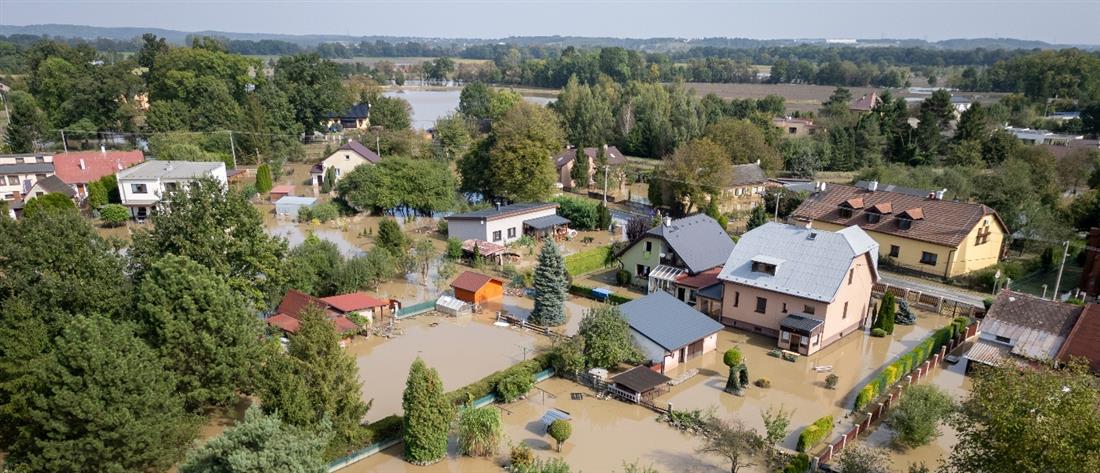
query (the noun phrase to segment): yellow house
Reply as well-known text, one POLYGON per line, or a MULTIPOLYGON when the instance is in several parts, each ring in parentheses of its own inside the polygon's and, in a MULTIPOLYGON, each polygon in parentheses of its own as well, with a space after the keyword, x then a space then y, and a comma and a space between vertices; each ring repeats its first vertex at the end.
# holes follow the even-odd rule
POLYGON ((795 220, 812 223, 815 228, 834 231, 853 225, 859 226, 878 243, 881 261, 885 267, 896 266, 929 274, 951 278, 995 265, 1003 254, 1003 245, 1008 231, 996 212, 983 204, 943 200, 944 191, 928 192, 902 188, 880 189, 878 181, 860 182, 855 186, 818 183, 814 191, 791 216, 795 220))

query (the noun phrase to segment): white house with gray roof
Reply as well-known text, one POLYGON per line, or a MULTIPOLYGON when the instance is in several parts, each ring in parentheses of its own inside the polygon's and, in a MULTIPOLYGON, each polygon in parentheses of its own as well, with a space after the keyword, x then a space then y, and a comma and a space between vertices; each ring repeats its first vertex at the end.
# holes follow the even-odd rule
POLYGON ((661 224, 648 230, 642 237, 623 250, 617 257, 623 269, 631 274, 633 284, 646 288, 647 292, 666 291, 683 302, 694 305, 698 291, 717 282, 718 271, 734 248, 734 242, 717 221, 702 213, 674 220, 666 218, 661 224))
POLYGON ((723 284, 720 320, 724 324, 777 337, 780 348, 805 355, 818 351, 844 336, 860 329, 868 319, 871 289, 878 277, 877 268, 878 244, 859 227, 853 226, 834 232, 777 223, 767 223, 744 234, 733 249, 718 277, 723 284))
POLYGON ((130 211, 132 218, 141 220, 147 217, 160 199, 168 192, 186 189, 191 182, 206 177, 219 181, 224 186, 228 184, 225 162, 157 161, 153 160, 144 162, 120 171, 116 174, 121 201, 130 211))
POLYGON ((663 373, 694 357, 716 350, 717 346, 717 333, 723 329, 722 325, 665 292, 659 291, 636 300, 620 305, 619 309, 630 325, 633 338, 650 365, 657 368, 663 373))

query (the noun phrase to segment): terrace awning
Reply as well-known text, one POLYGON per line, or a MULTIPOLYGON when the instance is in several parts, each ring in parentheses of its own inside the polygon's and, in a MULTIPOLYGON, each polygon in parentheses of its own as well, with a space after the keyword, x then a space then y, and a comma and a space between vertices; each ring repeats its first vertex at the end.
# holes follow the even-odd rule
POLYGON ((529 219, 524 221, 524 226, 537 230, 542 230, 551 229, 556 226, 565 225, 569 224, 571 222, 566 218, 556 214, 554 215, 550 215, 529 219))
POLYGON ((681 275, 687 272, 682 269, 665 265, 659 265, 649 273, 649 278, 653 279, 670 281, 671 282, 675 282, 680 275, 681 275))
POLYGON ((810 335, 817 329, 823 325, 824 321, 801 315, 791 314, 781 320, 780 325, 781 329, 801 334, 810 335))
POLYGON ((656 372, 644 366, 637 366, 612 378, 612 382, 616 385, 622 387, 639 394, 648 392, 669 382, 671 378, 656 372))

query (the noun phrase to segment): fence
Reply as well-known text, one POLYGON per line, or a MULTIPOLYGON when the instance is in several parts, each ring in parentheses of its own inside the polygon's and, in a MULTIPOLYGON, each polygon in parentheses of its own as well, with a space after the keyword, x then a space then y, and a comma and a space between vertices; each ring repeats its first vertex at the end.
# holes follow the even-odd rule
POLYGON ((395 318, 402 319, 423 313, 435 309, 435 301, 430 300, 428 301, 422 302, 415 304, 401 307, 396 313, 395 318))
POLYGON ((933 368, 941 366, 947 353, 951 352, 966 340, 976 335, 979 329, 980 322, 976 322, 967 326, 963 332, 957 334, 945 344, 941 346, 938 351, 900 379, 888 388, 886 393, 880 395, 881 402, 874 402, 865 407, 865 411, 855 414, 862 419, 836 441, 827 445, 819 455, 813 458, 811 471, 816 471, 820 465, 828 462, 861 434, 867 434, 888 413, 890 408, 897 403, 905 389, 921 379, 928 377, 933 368))
POLYGON ((879 282, 874 284, 872 288, 872 294, 880 297, 888 292, 892 294, 899 300, 905 300, 917 307, 952 317, 962 316, 974 318, 982 316, 985 311, 984 307, 978 307, 971 303, 909 289, 879 282))

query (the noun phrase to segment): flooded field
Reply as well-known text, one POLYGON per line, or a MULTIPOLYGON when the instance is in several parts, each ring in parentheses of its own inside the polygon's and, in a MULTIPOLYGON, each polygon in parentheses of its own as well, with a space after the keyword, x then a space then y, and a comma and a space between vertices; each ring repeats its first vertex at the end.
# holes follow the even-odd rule
MULTIPOLYGON (((389 97, 399 97, 409 102, 412 108, 413 128, 426 129, 433 127, 436 120, 455 111, 459 103, 461 88, 455 87, 453 88, 433 88, 426 90, 420 90, 416 88, 407 88, 389 91, 383 94, 389 97)), ((552 99, 544 96, 537 96, 524 94, 524 100, 540 105, 547 105, 552 99)))

